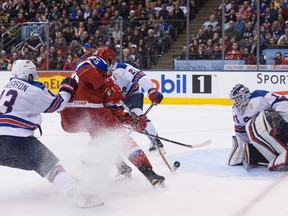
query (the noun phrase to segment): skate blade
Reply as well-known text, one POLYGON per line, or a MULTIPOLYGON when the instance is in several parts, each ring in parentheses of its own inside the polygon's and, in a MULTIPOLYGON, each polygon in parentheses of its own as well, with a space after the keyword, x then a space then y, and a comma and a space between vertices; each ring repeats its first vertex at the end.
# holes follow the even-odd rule
POLYGON ((156 179, 152 180, 151 184, 153 185, 151 186, 158 186, 165 185, 164 180, 163 180, 156 179))
POLYGON ((132 176, 131 172, 123 174, 122 174, 119 172, 117 172, 116 177, 122 176, 126 179, 131 179, 132 177, 132 176))
POLYGON ((166 188, 166 186, 164 182, 159 183, 161 182, 158 183, 154 185, 153 184, 154 189, 161 188, 166 188))
POLYGON ((104 205, 104 202, 98 202, 100 203, 88 204, 79 204, 78 202, 78 206, 81 208, 90 208, 99 207, 104 205))

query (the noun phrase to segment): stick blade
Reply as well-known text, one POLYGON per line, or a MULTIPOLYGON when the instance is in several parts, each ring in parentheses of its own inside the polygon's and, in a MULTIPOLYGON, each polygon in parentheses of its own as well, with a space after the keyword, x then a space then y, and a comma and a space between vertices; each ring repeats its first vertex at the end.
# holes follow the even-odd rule
POLYGON ((207 140, 203 142, 198 144, 191 145, 191 148, 195 148, 202 147, 206 146, 212 143, 212 140, 207 140))

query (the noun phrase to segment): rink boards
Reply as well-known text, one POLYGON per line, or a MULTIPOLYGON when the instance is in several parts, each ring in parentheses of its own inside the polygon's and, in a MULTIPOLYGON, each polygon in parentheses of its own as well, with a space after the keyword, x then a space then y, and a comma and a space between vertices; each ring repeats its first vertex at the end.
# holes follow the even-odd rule
MULTIPOLYGON (((238 82, 247 85, 250 89, 252 91, 256 89, 262 89, 279 93, 284 94, 288 93, 288 76, 287 72, 269 71, 225 71, 221 72, 211 71, 144 71, 155 85, 157 89, 163 93, 164 97, 163 104, 209 104, 230 105, 229 96, 229 92, 238 82)), ((47 71, 43 72, 39 71, 39 81, 43 82, 52 92, 56 93, 59 86, 63 78, 71 75, 71 71, 47 71)), ((10 78, 11 72, 1 71, 0 74, 0 91, 10 78)), ((145 98, 145 103, 150 103, 149 98, 145 98)))

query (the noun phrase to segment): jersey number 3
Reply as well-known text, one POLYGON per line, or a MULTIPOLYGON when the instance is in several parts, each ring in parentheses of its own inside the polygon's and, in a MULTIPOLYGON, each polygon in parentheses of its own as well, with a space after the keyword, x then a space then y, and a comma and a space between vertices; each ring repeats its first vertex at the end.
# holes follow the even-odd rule
POLYGON ((14 103, 15 103, 16 99, 18 95, 17 91, 13 90, 9 90, 6 94, 5 93, 5 91, 3 91, 0 97, 0 101, 1 100, 4 94, 5 94, 6 97, 9 98, 9 99, 4 102, 3 105, 7 107, 7 109, 5 113, 9 113, 12 112, 14 103))

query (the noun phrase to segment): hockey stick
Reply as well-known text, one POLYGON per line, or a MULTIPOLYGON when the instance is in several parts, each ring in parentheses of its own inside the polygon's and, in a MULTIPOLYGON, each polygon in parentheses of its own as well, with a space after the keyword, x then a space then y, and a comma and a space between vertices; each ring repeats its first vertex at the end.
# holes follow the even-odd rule
POLYGON ((140 132, 136 131, 136 132, 144 134, 148 136, 160 139, 171 143, 179 145, 190 148, 196 148, 203 147, 208 145, 213 142, 211 140, 207 140, 203 142, 195 144, 186 144, 176 141, 162 137, 150 134, 144 131, 145 132, 140 132))
MULTIPOLYGON (((163 153, 157 145, 156 146, 156 147, 158 151, 160 156, 168 168, 171 172, 172 173, 174 173, 174 171, 171 167, 163 153)), ((149 107, 144 114, 145 117, 150 111, 153 107, 154 105, 158 105, 153 103, 149 106, 149 107)), ((148 133, 146 130, 144 131, 147 133, 148 133)))
MULTIPOLYGON (((158 151, 160 156, 168 168, 171 172, 172 173, 174 173, 173 169, 172 169, 164 155, 158 146, 156 144, 156 147, 158 151)), ((123 103, 125 102, 121 101, 120 102, 121 104, 128 113, 135 119, 136 119, 135 117, 127 105, 123 103)), ((157 105, 153 103, 152 103, 146 111, 143 116, 146 116, 151 109, 152 109, 154 105, 157 105)), ((145 130, 144 129, 145 133, 147 133, 147 134, 149 133, 145 130)))
POLYGON ((171 172, 172 173, 174 173, 174 171, 169 164, 166 158, 158 146, 156 144, 156 148, 158 149, 159 154, 163 160, 164 162, 171 172))
POLYGON ((150 111, 153 107, 153 106, 158 105, 153 103, 149 106, 149 107, 145 112, 143 115, 146 116, 150 111))
MULTIPOLYGON (((192 144, 186 144, 169 139, 162 137, 161 137, 157 135, 153 135, 149 133, 146 131, 141 132, 137 131, 136 132, 144 134, 150 137, 156 138, 172 143, 186 147, 191 148, 196 148, 203 147, 208 145, 212 142, 211 140, 207 140, 203 142, 191 145, 192 144)), ((134 114, 130 111, 129 107, 125 104, 124 103, 124 102, 120 100, 121 105, 122 105, 127 112, 135 118, 134 114)), ((129 129, 131 129, 130 127, 129 129)))

